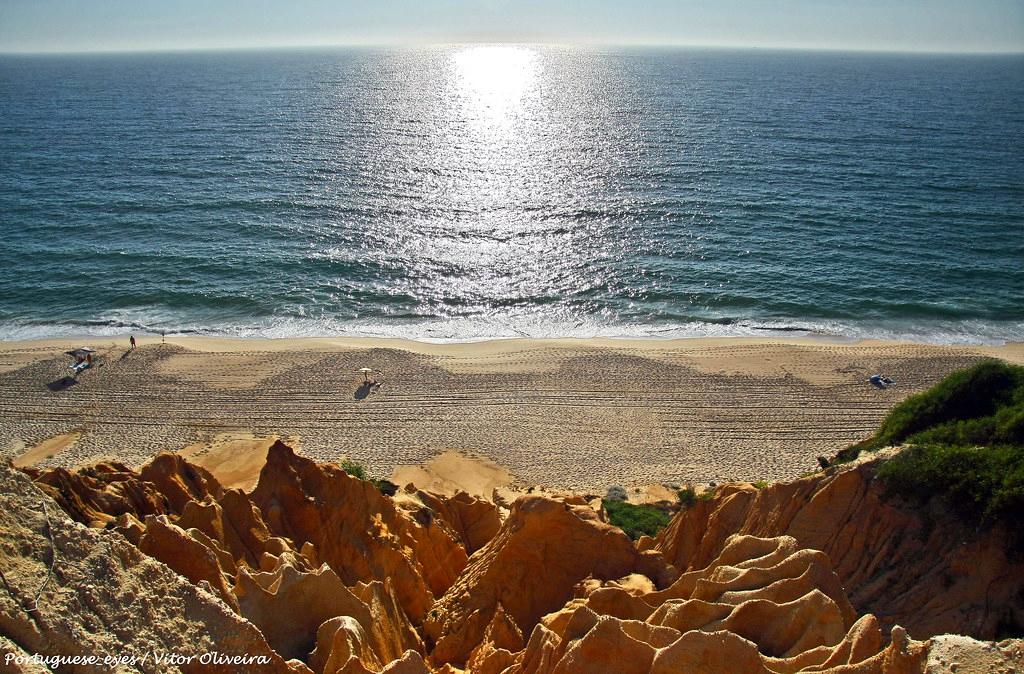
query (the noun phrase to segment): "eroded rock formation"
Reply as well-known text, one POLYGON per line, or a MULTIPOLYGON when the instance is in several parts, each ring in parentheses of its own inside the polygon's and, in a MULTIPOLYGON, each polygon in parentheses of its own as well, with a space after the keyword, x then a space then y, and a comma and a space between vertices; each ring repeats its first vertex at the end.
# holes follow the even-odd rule
MULTIPOLYGON (((209 651, 269 655, 265 671, 311 671, 315 674, 466 672, 520 674, 717 672, 898 674, 924 671, 930 642, 914 641, 898 623, 909 622, 914 637, 926 637, 952 624, 975 637, 1017 618, 1019 591, 1024 573, 991 535, 960 531, 952 543, 926 526, 926 515, 883 499, 868 465, 762 489, 733 484, 676 516, 661 536, 635 544, 582 499, 525 496, 514 502, 504 522, 496 505, 462 494, 448 497, 408 488, 393 499, 332 465, 318 465, 276 442, 252 494, 221 487, 212 475, 172 454, 161 455, 136 472, 114 463, 81 470, 28 471, 38 486, 8 467, 0 470, 3 580, 0 648, 13 653, 105 653, 145 647, 188 655, 209 651)), ((1017 641, 996 649, 1008 663, 1024 652, 1017 641)), ((185 664, 143 671, 205 671, 185 664)), ((940 655, 948 664, 953 641, 945 640, 940 655)), ((261 671, 245 667, 217 671, 261 671)))
POLYGON ((321 561, 327 563, 346 584, 390 578, 403 610, 417 623, 423 620, 435 597, 445 593, 466 564, 466 550, 443 528, 420 523, 404 514, 371 483, 351 477, 335 466, 318 464, 296 454, 279 440, 271 448, 251 500, 261 511, 272 532, 289 539, 299 546, 308 542, 314 546, 321 561))
POLYGON ((854 607, 861 613, 874 613, 886 627, 899 622, 917 639, 945 633, 963 633, 986 639, 995 639, 1006 626, 1024 626, 1024 559, 1008 554, 1005 533, 995 529, 980 533, 969 530, 947 513, 911 507, 884 497, 884 488, 875 478, 877 460, 759 489, 747 484, 720 487, 714 499, 699 502, 677 515, 651 546, 682 570, 702 569, 721 553, 731 535, 739 533, 763 537, 792 536, 800 547, 819 550, 827 554, 854 607))
POLYGON ((489 542, 497 533, 502 525, 498 509, 494 504, 474 497, 461 491, 450 497, 446 497, 419 490, 415 494, 417 498, 442 525, 448 527, 452 535, 464 548, 467 554, 471 555, 489 542))
MULTIPOLYGON (((172 668, 156 664, 155 657, 170 654, 196 657, 196 661, 178 667, 189 672, 251 671, 256 672, 309 672, 302 662, 289 663, 270 647, 258 629, 229 608, 219 597, 146 555, 116 532, 86 528, 70 520, 26 475, 0 467, 0 567, 3 587, 0 591, 0 632, 5 638, 5 648, 13 655, 43 654, 47 656, 148 657, 148 664, 121 668, 157 672, 172 668), (201 655, 216 652, 227 656, 246 658, 246 665, 229 668, 199 662, 201 655)), ((99 666, 76 669, 85 672, 112 671, 112 667, 99 666)), ((4 664, 8 671, 18 666, 13 660, 4 664)))
POLYGON ((920 672, 927 650, 923 643, 909 641, 898 627, 888 647, 875 617, 868 615, 857 620, 826 557, 820 552, 799 549, 792 538, 763 539, 733 536, 709 567, 684 574, 665 591, 632 592, 615 583, 583 584, 581 594, 558 611, 544 616, 534 629, 525 648, 515 654, 488 640, 472 658, 475 671, 514 674, 617 672, 641 674, 677 672, 798 672, 803 671, 920 672))
POLYGON ((600 521, 592 509, 537 496, 527 496, 516 501, 506 522, 498 533, 473 560, 455 584, 437 601, 425 626, 426 633, 435 643, 432 658, 437 663, 463 663, 482 638, 499 604, 521 631, 528 633, 543 615, 563 605, 571 597, 574 585, 588 576, 611 580, 630 573, 639 565, 639 555, 629 539, 621 530, 600 521))

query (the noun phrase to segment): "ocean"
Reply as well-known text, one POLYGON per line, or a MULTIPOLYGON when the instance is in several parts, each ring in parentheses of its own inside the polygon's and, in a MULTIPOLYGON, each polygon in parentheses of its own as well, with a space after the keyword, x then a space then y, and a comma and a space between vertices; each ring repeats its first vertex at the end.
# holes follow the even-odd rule
POLYGON ((277 337, 341 335, 394 336, 443 341, 509 337, 668 337, 784 334, 978 343, 1024 340, 1024 57, 503 45, 0 57, 0 339, 153 333, 277 337))

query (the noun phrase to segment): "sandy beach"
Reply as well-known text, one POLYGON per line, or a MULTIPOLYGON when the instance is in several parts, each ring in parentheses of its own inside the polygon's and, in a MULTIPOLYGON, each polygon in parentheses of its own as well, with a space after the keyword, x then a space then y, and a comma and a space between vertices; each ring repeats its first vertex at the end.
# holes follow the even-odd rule
MULTIPOLYGON (((615 483, 629 487, 734 480, 781 480, 815 469, 816 460, 870 434, 893 404, 984 356, 1024 363, 1024 343, 1001 346, 948 346, 877 342, 843 343, 801 339, 581 340, 509 340, 455 344, 434 344, 391 339, 315 339, 249 340, 145 337, 135 351, 127 351, 127 338, 0 343, 0 450, 19 465, 79 465, 109 458, 137 466, 161 450, 183 451, 236 486, 249 487, 272 436, 285 438, 316 460, 350 458, 364 464, 372 476, 427 477, 412 468, 453 451, 484 459, 490 481, 504 468, 514 484, 600 492, 615 483), (73 381, 65 379, 69 358, 62 352, 86 342, 99 351, 98 365, 73 381), (382 371, 378 390, 361 386, 360 366, 382 371), (894 378, 897 386, 879 391, 865 380, 877 371, 894 378)), ((442 468, 430 477, 451 481, 442 468)))

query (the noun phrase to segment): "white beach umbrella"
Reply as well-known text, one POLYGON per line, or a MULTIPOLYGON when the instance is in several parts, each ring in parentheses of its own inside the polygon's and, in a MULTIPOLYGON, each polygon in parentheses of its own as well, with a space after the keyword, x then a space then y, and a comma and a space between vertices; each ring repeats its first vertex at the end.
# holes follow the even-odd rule
POLYGON ((369 374, 373 372, 374 370, 368 367, 360 368, 357 371, 364 374, 364 381, 369 381, 369 374))

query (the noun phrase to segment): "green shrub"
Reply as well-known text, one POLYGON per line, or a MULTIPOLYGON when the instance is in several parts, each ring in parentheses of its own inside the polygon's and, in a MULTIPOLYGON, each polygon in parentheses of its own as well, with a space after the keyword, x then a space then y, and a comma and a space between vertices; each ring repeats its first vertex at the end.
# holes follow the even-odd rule
POLYGON ((884 481, 887 492, 923 503, 937 497, 970 523, 977 525, 1005 522, 1013 529, 1020 512, 1024 512, 1024 368, 988 359, 968 369, 951 374, 934 387, 897 405, 886 418, 875 436, 840 453, 839 458, 849 460, 860 451, 903 443, 911 446, 878 468, 878 477, 884 481))
POLYGON ((980 418, 947 422, 933 427, 911 436, 910 440, 916 443, 927 444, 972 445, 1024 444, 1024 405, 1002 407, 990 416, 980 418))
POLYGON ((880 467, 878 473, 888 491, 923 503, 935 496, 941 499, 962 516, 974 523, 980 524, 1002 521, 1012 525, 1024 510, 1024 446, 973 447, 942 445, 924 445, 910 447, 880 467))
POLYGON ((669 515, 659 508, 652 506, 631 504, 627 502, 610 499, 604 499, 602 502, 610 523, 620 528, 635 541, 642 535, 654 536, 669 523, 669 515))
POLYGON ((697 501, 697 495, 695 490, 692 486, 688 486, 677 491, 677 497, 681 505, 685 508, 692 507, 697 501))
POLYGON ((752 485, 757 489, 762 489, 766 488, 769 484, 765 481, 763 480, 759 480, 752 483, 752 485))
POLYGON ((832 462, 833 465, 837 465, 847 463, 857 458, 861 451, 867 451, 879 448, 872 445, 874 438, 857 443, 841 450, 836 454, 832 462))
POLYGON ((339 463, 339 467, 352 477, 365 481, 369 481, 383 494, 387 496, 393 496, 397 493, 398 485, 386 479, 373 478, 368 476, 363 465, 350 459, 346 458, 339 463))
MULTIPOLYGON (((986 360, 970 368, 951 374, 929 390, 910 397, 893 409, 883 422, 871 443, 873 448, 895 445, 912 438, 915 434, 942 427, 948 428, 966 420, 980 420, 997 415, 999 411, 1008 408, 1024 409, 1024 368, 993 360, 986 360)), ((986 444, 992 441, 993 426, 988 427, 988 434, 979 439, 986 444)), ((971 428, 975 431, 986 433, 979 422, 971 428)), ((1009 417, 1003 422, 1011 423, 1009 417)))
POLYGON ((398 488, 397 484, 386 479, 381 479, 371 478, 370 481, 381 493, 387 496, 394 496, 397 492, 398 488))
POLYGON ((1012 445, 1024 444, 1024 368, 994 360, 985 360, 970 368, 953 373, 928 390, 908 398, 889 413, 873 437, 844 449, 837 454, 836 462, 841 463, 853 460, 860 452, 903 443, 914 444, 939 444, 959 446, 1012 445))
POLYGON ((366 480, 367 476, 363 465, 357 462, 347 458, 345 458, 340 462, 339 467, 349 475, 361 480, 366 480))

